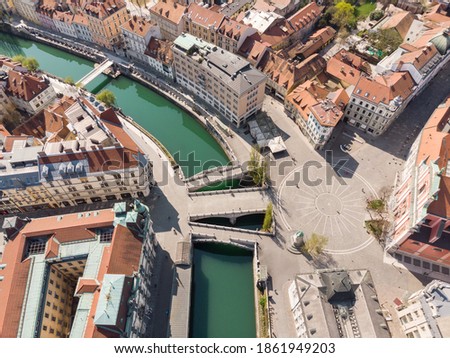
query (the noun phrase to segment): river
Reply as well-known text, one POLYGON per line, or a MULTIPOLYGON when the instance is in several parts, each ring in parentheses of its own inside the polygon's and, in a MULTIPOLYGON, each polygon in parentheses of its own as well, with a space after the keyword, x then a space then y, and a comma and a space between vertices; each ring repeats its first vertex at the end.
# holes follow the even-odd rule
POLYGON ((193 291, 191 315, 190 336, 196 338, 256 338, 253 271, 252 266, 253 252, 238 248, 230 245, 216 244, 203 244, 194 245, 193 291))
MULTIPOLYGON (((186 176, 194 175, 208 168, 228 164, 227 155, 213 137, 190 115, 163 97, 143 86, 123 76, 112 81, 102 74, 87 86, 88 91, 98 92, 102 87, 111 90, 116 96, 117 104, 125 114, 131 117, 160 141, 177 160, 186 176)), ((20 55, 37 58, 42 70, 62 78, 71 77, 76 81, 92 70, 94 64, 92 62, 49 46, 0 32, 0 54, 9 56, 20 55)))

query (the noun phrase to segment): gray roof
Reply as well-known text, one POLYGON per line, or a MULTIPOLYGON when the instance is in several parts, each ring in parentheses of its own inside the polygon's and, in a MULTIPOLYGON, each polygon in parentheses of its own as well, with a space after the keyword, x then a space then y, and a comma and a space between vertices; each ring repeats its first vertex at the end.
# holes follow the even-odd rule
POLYGON ((445 55, 450 48, 450 37, 449 30, 445 30, 443 33, 435 37, 429 41, 434 44, 441 55, 445 55))
POLYGON ((201 56, 199 58, 202 67, 212 74, 239 95, 243 94, 255 86, 266 80, 266 75, 252 67, 249 62, 239 56, 208 43, 189 34, 181 34, 175 41, 175 47, 189 55, 201 56), (193 54, 189 53, 195 50, 195 47, 199 51, 193 54))
POLYGON ((313 338, 327 338, 352 337, 373 338, 377 337, 389 338, 390 334, 380 308, 374 285, 370 273, 366 270, 349 270, 335 269, 297 275, 295 282, 298 295, 299 306, 295 305, 292 309, 296 310, 300 307, 304 320, 308 337, 313 338))

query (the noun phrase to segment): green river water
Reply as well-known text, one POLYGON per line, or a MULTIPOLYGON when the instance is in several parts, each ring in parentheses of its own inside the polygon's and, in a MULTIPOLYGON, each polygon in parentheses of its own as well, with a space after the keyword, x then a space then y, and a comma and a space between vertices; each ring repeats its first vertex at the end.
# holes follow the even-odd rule
POLYGON ((213 337, 218 338, 251 338, 256 337, 256 331, 252 266, 253 253, 230 245, 202 243, 194 245, 193 288, 190 335, 195 338, 213 337))
MULTIPOLYGON (((193 299, 191 327, 191 336, 196 337, 252 337, 256 335, 251 253, 229 246, 200 245, 195 247, 194 254, 193 299)), ((115 93, 118 105, 123 111, 151 133, 176 157, 178 152, 183 172, 188 176, 195 174, 209 167, 226 164, 229 160, 221 147, 207 131, 191 116, 164 98, 132 80, 123 77, 113 80, 101 75, 88 85, 86 89, 95 93, 104 87, 115 93)), ((92 62, 39 43, 0 33, 0 53, 11 57, 19 54, 36 58, 42 70, 63 78, 70 76, 76 81, 89 72, 94 67, 92 62)))
MULTIPOLYGON (((127 78, 122 76, 112 81, 103 74, 87 85, 86 90, 96 92, 103 87, 112 91, 116 96, 117 104, 125 114, 131 117, 159 140, 177 160, 186 176, 191 176, 207 168, 227 164, 228 158, 220 146, 210 134, 191 116, 163 97, 141 85, 127 78)), ((0 33, 0 53, 11 57, 19 54, 30 57, 35 57, 38 61, 42 70, 63 78, 70 76, 76 81, 93 69, 93 63, 87 60, 45 45, 6 34, 0 33)))

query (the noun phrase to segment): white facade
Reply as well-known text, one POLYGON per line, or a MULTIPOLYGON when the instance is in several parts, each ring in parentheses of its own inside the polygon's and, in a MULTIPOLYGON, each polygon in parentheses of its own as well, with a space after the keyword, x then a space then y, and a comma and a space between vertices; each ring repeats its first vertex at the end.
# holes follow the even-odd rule
POLYGON ((149 65, 157 71, 164 75, 169 77, 170 78, 174 80, 175 76, 172 65, 167 64, 160 61, 150 56, 145 55, 147 56, 145 56, 149 65))
POLYGON ((62 33, 72 37, 77 38, 77 32, 72 22, 73 21, 68 20, 68 16, 64 16, 60 21, 59 19, 54 17, 53 21, 57 30, 62 33))
POLYGON ((40 23, 37 15, 36 8, 37 5, 39 1, 37 0, 14 0, 14 5, 16 9, 20 16, 37 24, 39 24, 40 23))
POLYGON ((76 37, 82 40, 89 42, 93 42, 93 40, 88 26, 80 23, 75 23, 74 21, 73 26, 73 30, 74 28, 76 35, 73 37, 76 37))
POLYGON ((145 34, 141 35, 127 29, 122 26, 122 33, 125 45, 127 49, 127 55, 133 58, 137 59, 142 62, 147 62, 146 56, 144 53, 151 38, 154 37, 160 39, 161 35, 160 30, 158 26, 152 26, 145 34))
POLYGON ((411 295, 405 304, 397 309, 397 313, 403 330, 407 338, 448 338, 450 333, 450 284, 440 281, 434 280, 422 290, 411 295))
POLYGON ((323 146, 330 138, 333 131, 334 127, 322 126, 318 120, 315 117, 312 112, 310 112, 306 126, 306 130, 311 141, 315 148, 323 146))
POLYGON ((17 108, 25 111, 31 114, 35 114, 42 110, 56 98, 56 93, 52 86, 49 86, 39 94, 29 101, 27 101, 21 98, 13 96, 10 96, 10 99, 14 104, 17 108))

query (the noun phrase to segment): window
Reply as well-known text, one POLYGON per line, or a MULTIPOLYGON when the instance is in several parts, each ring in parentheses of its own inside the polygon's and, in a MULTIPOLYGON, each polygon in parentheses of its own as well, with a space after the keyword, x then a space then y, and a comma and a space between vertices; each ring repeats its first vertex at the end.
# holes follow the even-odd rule
POLYGON ((45 324, 43 327, 43 331, 47 331, 48 329, 48 328, 45 324))

